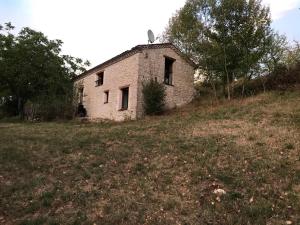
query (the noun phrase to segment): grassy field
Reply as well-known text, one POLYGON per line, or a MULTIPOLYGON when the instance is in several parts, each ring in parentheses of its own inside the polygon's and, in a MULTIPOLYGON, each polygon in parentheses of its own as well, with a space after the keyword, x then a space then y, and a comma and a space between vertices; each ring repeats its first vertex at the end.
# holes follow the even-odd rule
POLYGON ((0 224, 195 224, 300 224, 300 92, 288 92, 286 93, 269 93, 241 100, 235 100, 230 103, 213 104, 200 101, 166 115, 121 123, 81 123, 77 122, 63 123, 0 123, 0 224), (225 190, 226 194, 218 195, 213 192, 217 189, 225 190))

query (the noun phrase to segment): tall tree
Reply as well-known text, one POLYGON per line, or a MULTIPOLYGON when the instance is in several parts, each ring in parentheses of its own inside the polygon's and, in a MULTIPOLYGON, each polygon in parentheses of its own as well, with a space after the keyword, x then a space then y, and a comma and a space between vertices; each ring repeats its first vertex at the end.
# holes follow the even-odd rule
POLYGON ((260 0, 188 0, 185 5, 170 21, 165 33, 165 40, 171 41, 185 52, 188 52, 198 63, 199 67, 209 70, 209 74, 213 74, 223 81, 223 87, 227 86, 227 95, 229 99, 231 95, 230 88, 231 82, 238 78, 249 79, 252 75, 251 70, 255 68, 261 59, 266 53, 266 46, 270 45, 270 40, 272 35, 270 25, 271 21, 268 7, 263 6, 260 0), (189 35, 189 31, 194 35, 189 35))
POLYGON ((266 53, 262 59, 261 62, 263 71, 264 71, 269 74, 270 72, 271 74, 280 63, 284 63, 283 61, 286 54, 287 54, 288 48, 288 43, 286 37, 275 32, 273 32, 273 34, 270 40, 270 44, 266 46, 266 53))
POLYGON ((300 63, 300 42, 295 41, 293 45, 289 46, 287 50, 284 55, 284 63, 288 66, 286 67, 291 68, 296 65, 300 63))
POLYGON ((41 96, 62 96, 72 89, 72 83, 71 79, 78 73, 83 72, 89 63, 70 56, 61 54, 62 41, 58 40, 49 40, 43 33, 35 31, 27 27, 23 28, 16 36, 12 32, 14 28, 10 23, 6 23, 5 26, 0 26, 0 87, 7 89, 6 96, 1 96, 11 99, 15 99, 18 104, 17 110, 19 115, 23 117, 24 107, 25 103, 29 100, 41 96))

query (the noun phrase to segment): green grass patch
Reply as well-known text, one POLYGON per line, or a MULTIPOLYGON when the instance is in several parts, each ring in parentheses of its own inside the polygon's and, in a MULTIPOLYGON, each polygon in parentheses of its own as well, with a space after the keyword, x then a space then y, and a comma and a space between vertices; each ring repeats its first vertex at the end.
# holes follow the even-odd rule
POLYGON ((0 122, 0 213, 0 223, 7 224, 95 224, 150 224, 279 224, 290 219, 295 225, 299 221, 300 197, 298 193, 300 180, 299 159, 300 152, 299 113, 300 92, 293 92, 282 95, 273 92, 254 97, 230 101, 221 101, 217 104, 203 100, 160 116, 150 117, 139 121, 91 123, 68 122, 36 123, 0 122), (227 193, 218 198, 213 190, 223 188, 227 193))

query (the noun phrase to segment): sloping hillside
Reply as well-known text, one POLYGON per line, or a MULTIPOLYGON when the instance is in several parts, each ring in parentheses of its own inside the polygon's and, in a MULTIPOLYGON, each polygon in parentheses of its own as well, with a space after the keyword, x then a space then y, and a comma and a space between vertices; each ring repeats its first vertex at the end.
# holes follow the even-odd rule
POLYGON ((164 116, 147 118, 144 120, 118 123, 0 123, 0 130, 0 191, 0 224, 173 224, 300 224, 300 92, 288 92, 286 93, 270 93, 228 103, 213 104, 198 102, 164 116))

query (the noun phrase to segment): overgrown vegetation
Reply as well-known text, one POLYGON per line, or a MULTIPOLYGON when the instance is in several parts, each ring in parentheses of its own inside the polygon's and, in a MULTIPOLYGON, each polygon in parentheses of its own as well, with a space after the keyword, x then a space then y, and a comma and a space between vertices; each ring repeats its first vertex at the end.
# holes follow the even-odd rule
MULTIPOLYGON (((250 80, 245 83, 241 80, 233 82, 232 87, 232 96, 237 97, 242 97, 256 95, 260 93, 275 90, 280 91, 284 91, 289 89, 293 90, 299 88, 300 84, 300 63, 298 63, 293 66, 289 68, 283 65, 279 67, 277 67, 275 71, 270 74, 264 76, 260 76, 250 80)), ((206 81, 201 82, 197 82, 196 89, 199 95, 203 97, 209 97, 216 95, 215 98, 222 98, 221 83, 215 83, 216 90, 218 90, 216 94, 211 87, 211 84, 206 81)))
POLYGON ((220 93, 229 99, 235 96, 243 96, 248 95, 252 91, 247 90, 247 86, 253 86, 253 83, 263 82, 260 86, 256 85, 255 89, 266 91, 265 80, 268 80, 273 89, 277 89, 281 84, 277 84, 279 74, 282 81, 294 79, 289 76, 294 72, 290 70, 300 62, 300 48, 297 42, 293 45, 289 45, 285 36, 279 34, 271 28, 271 18, 269 8, 263 5, 261 0, 187 0, 185 5, 171 18, 168 26, 163 35, 163 40, 169 42, 173 43, 197 63, 199 71, 199 79, 210 85, 215 97, 218 97, 220 93), (278 73, 283 67, 289 72, 278 73), (288 78, 283 77, 287 74, 288 78), (273 87, 275 83, 277 87, 273 87))
POLYGON ((0 200, 0 224, 16 224, 227 224, 300 224, 300 198, 300 91, 296 92, 273 92, 239 100, 213 102, 207 97, 188 106, 164 116, 149 117, 145 120, 120 123, 107 122, 99 123, 0 123, 0 200), (218 189, 224 190, 225 194, 220 195, 216 194, 218 189))
POLYGON ((144 110, 147 115, 155 115, 162 113, 164 109, 165 103, 165 96, 166 98, 165 87, 163 83, 156 82, 158 81, 151 79, 144 82, 142 91, 143 95, 143 104, 144 110))
POLYGON ((14 26, 7 22, 4 26, 0 25, 0 117, 18 116, 22 119, 26 117, 36 119, 67 118, 72 116, 73 107, 71 98, 73 97, 73 89, 72 78, 77 74, 83 72, 89 63, 68 55, 62 55, 61 52, 62 41, 58 40, 49 40, 43 33, 35 31, 27 27, 23 28, 16 36, 14 33, 14 26))

